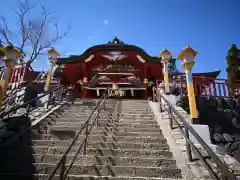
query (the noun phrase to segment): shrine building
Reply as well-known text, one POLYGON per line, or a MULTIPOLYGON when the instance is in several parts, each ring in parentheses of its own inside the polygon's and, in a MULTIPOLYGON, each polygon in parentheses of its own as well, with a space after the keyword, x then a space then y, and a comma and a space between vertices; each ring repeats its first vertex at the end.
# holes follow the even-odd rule
MULTIPOLYGON (((61 83, 67 85, 76 85, 80 82, 82 84, 81 89, 79 86, 79 97, 91 97, 91 98, 100 96, 104 90, 108 87, 113 90, 119 90, 119 95, 125 97, 146 98, 148 95, 147 88, 149 80, 154 82, 163 80, 163 72, 162 74, 163 67, 160 57, 151 56, 139 47, 132 45, 125 44, 116 37, 114 39, 106 44, 93 46, 88 49, 80 55, 76 56, 76 55, 65 58, 59 58, 58 63, 59 66, 56 70, 54 75, 61 74, 61 83)), ((210 73, 211 77, 216 78, 220 72, 216 72, 214 73, 210 73)), ((175 76, 182 73, 173 72, 175 76)), ((202 77, 206 73, 201 73, 202 77)), ((176 59, 173 59, 174 65, 176 59)))

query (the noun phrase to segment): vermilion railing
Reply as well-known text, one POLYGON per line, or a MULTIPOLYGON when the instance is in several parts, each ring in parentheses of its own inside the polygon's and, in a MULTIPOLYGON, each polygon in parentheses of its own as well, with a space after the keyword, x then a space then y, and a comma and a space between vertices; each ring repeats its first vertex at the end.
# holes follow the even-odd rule
MULTIPOLYGON (((13 70, 9 84, 9 87, 13 87, 13 88, 17 86, 22 83, 25 79, 27 72, 28 74, 29 69, 29 65, 28 63, 24 63, 24 64, 16 66, 13 70)), ((0 70, 0 75, 1 81, 3 78, 5 77, 3 77, 5 73, 4 70, 5 67, 2 67, 0 70)))
MULTIPOLYGON (((228 97, 231 95, 230 94, 228 86, 228 80, 226 79, 214 78, 208 77, 204 77, 197 76, 193 77, 193 83, 196 97, 197 96, 201 96, 220 97, 228 97)), ((186 81, 185 76, 180 76, 169 82, 170 88, 171 89, 178 87, 182 96, 187 95, 186 81)), ((240 88, 236 88, 236 89, 233 95, 240 95, 240 88)), ((164 83, 163 82, 162 80, 157 80, 156 83, 158 88, 160 83, 164 83)), ((240 82, 239 80, 239 84, 240 86, 240 82)))
POLYGON ((193 78, 194 84, 195 94, 198 96, 206 96, 223 97, 227 97, 229 96, 228 85, 228 81, 225 79, 221 79, 206 77, 195 77, 193 78))

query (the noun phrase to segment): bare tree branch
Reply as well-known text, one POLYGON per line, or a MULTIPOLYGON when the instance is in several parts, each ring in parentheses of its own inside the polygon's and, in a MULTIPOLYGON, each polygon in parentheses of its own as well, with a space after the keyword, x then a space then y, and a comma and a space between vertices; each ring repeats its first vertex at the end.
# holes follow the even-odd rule
POLYGON ((28 39, 29 32, 30 30, 29 26, 29 22, 27 20, 27 15, 30 15, 31 10, 36 6, 34 5, 31 6, 28 1, 29 0, 20 1, 20 0, 18 1, 19 5, 19 9, 14 9, 14 11, 18 17, 20 25, 20 36, 21 40, 20 44, 20 48, 22 51, 28 39))
MULTIPOLYGON (((61 33, 59 31, 58 24, 55 20, 54 13, 48 10, 46 6, 40 6, 41 13, 37 16, 33 16, 32 13, 34 13, 34 9, 37 5, 30 5, 29 0, 18 0, 18 8, 13 10, 17 17, 19 25, 19 31, 18 33, 20 37, 19 48, 20 50, 29 56, 28 63, 30 64, 36 60, 43 50, 49 48, 55 44, 60 40, 67 36, 71 28, 69 24, 66 31, 61 33), (47 31, 52 28, 54 28, 54 33, 47 31), (37 19, 34 17, 38 17, 37 19)), ((0 38, 4 38, 6 44, 7 43, 11 42, 11 38, 12 32, 8 27, 6 19, 2 16, 0 16, 0 38)))
POLYGON ((0 35, 5 41, 5 43, 10 43, 10 40, 9 40, 12 33, 8 27, 7 22, 6 24, 6 20, 4 16, 0 16, 1 23, 0 28, 0 35))

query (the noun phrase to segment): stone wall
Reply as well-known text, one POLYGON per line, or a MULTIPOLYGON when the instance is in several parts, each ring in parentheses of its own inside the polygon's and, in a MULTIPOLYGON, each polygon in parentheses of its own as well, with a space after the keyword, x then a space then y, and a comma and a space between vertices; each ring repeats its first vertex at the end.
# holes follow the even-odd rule
MULTIPOLYGON (((201 97, 196 99, 197 107, 199 114, 200 124, 204 124, 209 126, 211 138, 212 143, 218 145, 220 151, 227 153, 235 158, 240 162, 240 98, 235 99, 229 98, 207 98, 201 97)), ((177 104, 178 106, 182 107, 185 111, 189 113, 188 97, 182 97, 177 104)))

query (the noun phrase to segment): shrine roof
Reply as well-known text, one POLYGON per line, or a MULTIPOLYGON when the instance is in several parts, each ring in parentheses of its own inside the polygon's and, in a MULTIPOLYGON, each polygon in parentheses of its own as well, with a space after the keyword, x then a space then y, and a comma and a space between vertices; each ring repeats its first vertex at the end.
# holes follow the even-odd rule
MULTIPOLYGON (((211 72, 206 72, 198 73, 194 73, 191 75, 196 76, 210 77, 215 78, 219 75, 221 71, 213 71, 211 72)), ((183 72, 169 72, 169 75, 172 76, 178 76, 185 75, 185 73, 183 72)))
POLYGON ((82 61, 89 57, 92 54, 101 51, 134 51, 138 53, 142 58, 151 63, 158 64, 161 62, 161 58, 153 56, 151 56, 145 52, 142 48, 138 47, 139 46, 125 44, 122 40, 121 42, 117 37, 114 37, 114 39, 106 44, 99 45, 93 46, 89 48, 84 52, 80 55, 75 55, 64 58, 59 58, 58 60, 58 64, 63 64, 70 63, 78 61, 82 61))

